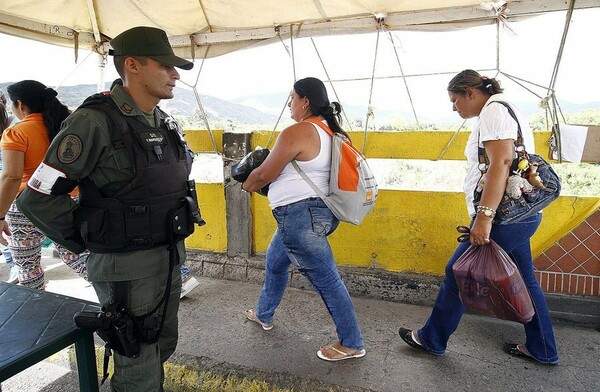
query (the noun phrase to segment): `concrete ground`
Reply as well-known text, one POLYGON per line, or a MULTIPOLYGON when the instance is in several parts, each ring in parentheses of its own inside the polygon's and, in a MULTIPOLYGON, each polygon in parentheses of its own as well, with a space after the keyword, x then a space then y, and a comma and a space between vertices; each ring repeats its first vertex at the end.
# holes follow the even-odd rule
MULTIPOLYGON (((180 344, 167 369, 170 390, 235 390, 231 389, 202 389, 191 382, 200 374, 209 373, 218 377, 235 377, 263 381, 271 388, 288 388, 297 391, 377 391, 386 392, 411 391, 600 391, 600 332, 594 329, 575 327, 563 324, 554 326, 561 361, 558 366, 546 366, 509 356, 502 351, 503 342, 522 342, 524 338, 523 328, 520 324, 474 315, 465 315, 444 356, 437 357, 409 348, 398 336, 398 326, 413 328, 423 325, 430 312, 428 307, 354 297, 357 316, 365 339, 367 354, 364 358, 332 363, 322 361, 315 355, 319 346, 336 341, 335 327, 318 295, 311 291, 289 288, 278 311, 272 331, 264 331, 256 324, 245 319, 244 310, 255 306, 261 287, 256 284, 199 277, 200 286, 180 303, 180 344)), ((34 366, 1 384, 4 392, 53 391, 78 391, 73 362, 66 351, 34 366)), ((51 251, 45 250, 44 265, 47 272, 48 290, 89 300, 96 301, 92 287, 51 256, 51 251)), ((5 278, 9 272, 3 263, 0 267, 0 278, 5 278)), ((109 391, 107 383, 100 391, 109 391)))

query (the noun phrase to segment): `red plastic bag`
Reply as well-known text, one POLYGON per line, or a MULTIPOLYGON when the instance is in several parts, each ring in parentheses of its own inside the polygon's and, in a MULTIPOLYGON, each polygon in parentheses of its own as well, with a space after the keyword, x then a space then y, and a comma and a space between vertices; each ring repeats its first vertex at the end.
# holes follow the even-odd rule
POLYGON ((502 319, 516 321, 524 324, 531 321, 535 313, 531 299, 521 275, 517 267, 504 250, 491 240, 488 245, 478 246, 471 245, 463 255, 453 264, 453 271, 458 285, 460 298, 464 305, 475 311, 502 319))

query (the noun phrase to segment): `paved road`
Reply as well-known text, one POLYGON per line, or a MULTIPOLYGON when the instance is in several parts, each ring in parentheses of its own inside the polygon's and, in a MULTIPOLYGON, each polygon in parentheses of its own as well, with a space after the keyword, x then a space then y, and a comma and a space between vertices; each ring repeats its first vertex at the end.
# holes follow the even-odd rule
MULTIPOLYGON (((501 351, 504 341, 520 342, 525 337, 520 324, 467 314, 451 340, 446 355, 437 357, 411 349, 402 342, 397 333, 398 326, 419 327, 427 318, 431 308, 362 298, 354 298, 359 321, 365 337, 367 353, 366 358, 327 364, 314 354, 320 346, 334 341, 336 336, 332 322, 319 297, 313 292, 289 288, 275 318, 275 327, 270 331, 264 331, 257 325, 244 319, 243 310, 254 307, 260 291, 260 285, 200 277, 201 285, 180 304, 180 341, 173 363, 188 365, 200 370, 224 374, 234 374, 267 381, 274 385, 309 391, 319 390, 323 386, 338 385, 342 390, 355 391, 367 390, 385 392, 410 391, 600 391, 600 333, 595 330, 556 324, 555 329, 561 360, 560 366, 551 367, 511 357, 501 351)), ((76 391, 77 387, 71 366, 64 353, 14 377, 3 384, 4 392, 19 391, 76 391)), ((94 290, 55 259, 47 258, 44 263, 48 271, 48 290, 94 300, 94 290)), ((1 266, 0 277, 6 276, 6 270, 1 266)))

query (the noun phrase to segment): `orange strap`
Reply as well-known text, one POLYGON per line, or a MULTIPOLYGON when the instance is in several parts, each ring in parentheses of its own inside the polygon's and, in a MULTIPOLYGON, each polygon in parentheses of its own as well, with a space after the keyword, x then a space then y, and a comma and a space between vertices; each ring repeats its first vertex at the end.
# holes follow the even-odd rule
MULTIPOLYGON (((361 152, 356 149, 348 139, 344 144, 343 142, 341 153, 342 157, 340 164, 341 165, 337 182, 340 189, 348 191, 356 191, 358 185, 359 175, 357 165, 357 156, 364 158, 361 152)), ((324 123, 321 121, 313 119, 305 119, 304 122, 310 122, 317 125, 327 132, 330 136, 334 137, 334 132, 324 123)))

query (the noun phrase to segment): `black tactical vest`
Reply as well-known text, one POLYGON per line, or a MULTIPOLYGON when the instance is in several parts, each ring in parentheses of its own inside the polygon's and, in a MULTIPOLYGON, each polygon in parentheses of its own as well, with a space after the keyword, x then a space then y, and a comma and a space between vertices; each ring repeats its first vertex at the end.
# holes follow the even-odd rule
POLYGON ((132 117, 123 115, 108 94, 97 94, 87 98, 79 108, 90 108, 102 111, 108 116, 112 146, 115 149, 125 148, 134 166, 134 176, 128 181, 114 182, 98 188, 88 178, 79 183, 80 205, 75 215, 84 242, 90 251, 98 253, 124 252, 150 248, 167 244, 178 224, 180 219, 186 220, 185 224, 193 228, 193 223, 188 225, 190 217, 186 211, 184 200, 190 193, 186 182, 191 171, 192 155, 176 123, 164 113, 164 119, 158 127, 153 127, 132 117))

